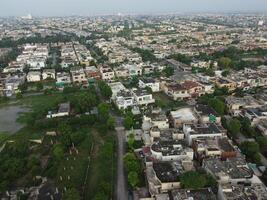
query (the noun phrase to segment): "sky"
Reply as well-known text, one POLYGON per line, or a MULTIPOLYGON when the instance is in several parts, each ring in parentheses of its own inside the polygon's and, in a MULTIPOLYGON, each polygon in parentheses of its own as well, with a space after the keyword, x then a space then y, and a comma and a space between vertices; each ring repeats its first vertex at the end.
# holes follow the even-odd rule
POLYGON ((116 13, 129 14, 157 14, 178 13, 201 12, 241 12, 252 11, 267 12, 267 0, 0 0, 0 16, 22 16, 30 13, 34 16, 57 16, 80 15, 90 16, 91 15, 118 14, 116 13))

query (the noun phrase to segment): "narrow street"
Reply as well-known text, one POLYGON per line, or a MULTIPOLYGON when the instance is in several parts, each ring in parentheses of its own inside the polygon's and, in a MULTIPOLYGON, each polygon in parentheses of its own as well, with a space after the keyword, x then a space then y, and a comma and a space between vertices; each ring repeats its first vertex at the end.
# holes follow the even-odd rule
POLYGON ((125 153, 125 133, 124 128, 122 125, 122 119, 119 117, 115 117, 116 125, 117 143, 117 160, 117 171, 116 190, 116 194, 117 200, 127 200, 128 198, 128 192, 126 179, 124 170, 123 161, 123 157, 125 153))

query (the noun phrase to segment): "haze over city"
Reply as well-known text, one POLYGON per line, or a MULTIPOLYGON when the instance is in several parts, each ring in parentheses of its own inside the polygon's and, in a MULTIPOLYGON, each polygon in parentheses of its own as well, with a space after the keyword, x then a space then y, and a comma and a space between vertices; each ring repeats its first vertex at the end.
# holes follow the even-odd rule
POLYGON ((88 0, 17 0, 12 0, 6 1, 2 0, 0 8, 0 16, 17 16, 24 15, 27 13, 31 13, 36 16, 55 16, 78 15, 100 15, 121 13, 130 14, 156 14, 177 13, 200 12, 247 12, 245 11, 256 12, 267 11, 267 0, 88 0))

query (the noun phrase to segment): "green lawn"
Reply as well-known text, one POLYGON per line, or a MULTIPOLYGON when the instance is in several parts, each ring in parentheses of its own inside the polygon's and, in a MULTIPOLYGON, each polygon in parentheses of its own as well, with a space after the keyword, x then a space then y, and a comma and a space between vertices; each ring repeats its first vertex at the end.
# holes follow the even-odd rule
POLYGON ((180 100, 175 101, 171 99, 171 98, 164 93, 162 92, 158 92, 160 93, 154 93, 153 96, 155 98, 156 102, 157 105, 163 109, 168 110, 172 110, 182 106, 184 106, 187 104, 183 101, 178 101, 180 100))
POLYGON ((0 145, 2 145, 10 136, 8 133, 0 133, 0 145))

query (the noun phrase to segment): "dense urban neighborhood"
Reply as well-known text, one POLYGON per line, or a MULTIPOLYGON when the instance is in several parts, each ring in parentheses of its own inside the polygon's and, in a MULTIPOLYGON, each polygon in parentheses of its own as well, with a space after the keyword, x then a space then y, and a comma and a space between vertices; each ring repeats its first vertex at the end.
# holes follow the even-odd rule
POLYGON ((267 200, 267 18, 267 14, 236 14, 141 15, 118 15, 87 17, 34 17, 30 15, 19 17, 0 18, 0 200, 88 200, 128 200, 267 200))

